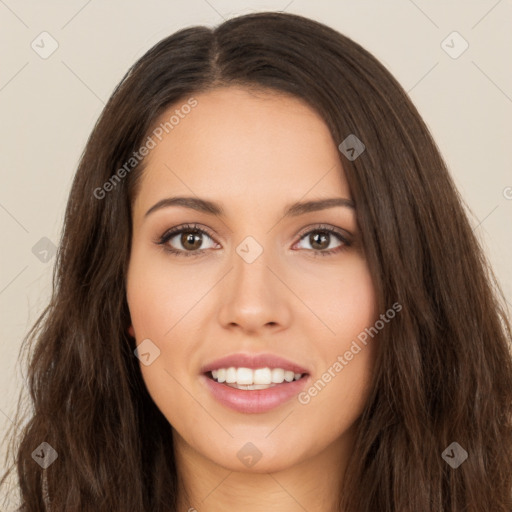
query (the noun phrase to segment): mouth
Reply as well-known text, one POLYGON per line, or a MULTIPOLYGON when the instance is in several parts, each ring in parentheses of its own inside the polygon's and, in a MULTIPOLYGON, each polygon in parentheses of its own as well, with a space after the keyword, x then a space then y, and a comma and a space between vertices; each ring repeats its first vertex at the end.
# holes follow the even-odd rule
POLYGON ((285 360, 265 357, 246 359, 237 355, 237 362, 245 362, 246 366, 229 366, 229 363, 233 364, 233 358, 227 358, 204 367, 201 373, 201 381, 212 397, 223 406, 241 413, 251 414, 268 412, 290 402, 295 397, 303 390, 311 379, 311 374, 303 368, 285 360), (266 362, 268 366, 262 366, 266 362))

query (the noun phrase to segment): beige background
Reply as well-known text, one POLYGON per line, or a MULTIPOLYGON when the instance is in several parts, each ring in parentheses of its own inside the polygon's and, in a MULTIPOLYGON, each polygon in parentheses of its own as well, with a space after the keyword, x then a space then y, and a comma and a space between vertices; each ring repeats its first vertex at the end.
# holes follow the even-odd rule
MULTIPOLYGON (((512 248, 512 175, 511 171, 512 73, 510 64, 512 0, 475 0, 311 1, 302 0, 256 1, 211 0, 145 1, 97 0, 33 1, 0 0, 0 109, 1 113, 0 220, 1 233, 0 300, 1 323, 0 346, 0 435, 10 423, 19 391, 23 388, 25 371, 15 364, 23 335, 41 312, 49 297, 53 258, 45 262, 31 250, 44 236, 57 244, 70 184, 80 155, 89 134, 109 95, 127 70, 153 44, 182 27, 201 24, 212 25, 239 14, 264 10, 280 10, 305 15, 327 24, 354 39, 380 59, 406 89, 431 130, 461 192, 473 213, 470 220, 486 251, 510 304, 512 300, 512 274, 510 263, 512 248), (441 44, 454 30, 470 45, 458 58, 452 58, 441 44), (59 44, 56 51, 45 60, 31 47, 32 41, 40 51, 51 49, 49 36, 38 36, 45 30, 59 44)), ((463 41, 451 35, 445 44, 452 54, 462 48, 463 41)))

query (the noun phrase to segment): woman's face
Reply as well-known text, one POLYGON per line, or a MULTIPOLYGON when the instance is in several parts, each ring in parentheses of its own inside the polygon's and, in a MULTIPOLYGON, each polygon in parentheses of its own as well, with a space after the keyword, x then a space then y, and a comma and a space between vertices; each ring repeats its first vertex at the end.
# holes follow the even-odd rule
MULTIPOLYGON (((312 458, 346 440, 367 399, 375 352, 374 344, 353 343, 364 329, 372 325, 376 317, 374 288, 362 250, 356 217, 336 145, 322 119, 303 102, 292 97, 229 87, 195 95, 196 107, 182 110, 178 121, 150 151, 133 210, 133 238, 127 282, 127 296, 132 322, 130 331, 137 341, 142 374, 151 397, 172 426, 177 446, 228 469, 266 472, 285 468, 312 458), (341 201, 319 208, 291 205, 329 199, 341 201), (246 382, 256 382, 261 389, 234 389, 246 382), (218 380, 234 381, 229 385, 214 381, 206 370, 213 370, 218 380), (168 233, 183 226, 183 232, 168 233), (177 196, 190 199, 176 202, 177 196), (232 360, 216 362, 232 355, 232 360)), ((166 122, 181 105, 173 105, 159 121, 166 122)))

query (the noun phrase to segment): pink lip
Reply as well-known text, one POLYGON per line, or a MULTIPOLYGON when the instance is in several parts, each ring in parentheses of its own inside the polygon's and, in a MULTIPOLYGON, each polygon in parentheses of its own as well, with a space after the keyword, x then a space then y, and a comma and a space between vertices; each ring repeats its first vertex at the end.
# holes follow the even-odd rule
POLYGON ((204 373, 221 368, 233 367, 238 368, 242 367, 254 369, 267 367, 272 368, 280 368, 302 374, 311 372, 297 364, 275 355, 262 353, 260 354, 249 354, 240 353, 227 356, 207 364, 201 369, 201 373, 204 373))
POLYGON ((276 355, 263 353, 259 354, 238 353, 221 358, 205 365, 201 370, 201 379, 216 399, 225 406, 243 413, 261 413, 266 412, 286 402, 296 395, 305 387, 311 372, 299 365, 276 355), (296 373, 307 374, 297 381, 284 382, 263 390, 249 390, 237 389, 215 381, 205 374, 213 370, 230 367, 240 368, 241 367, 254 369, 261 368, 279 368, 296 373))
POLYGON ((209 390, 218 401, 225 406, 242 413, 263 413, 281 405, 288 401, 293 397, 300 393, 310 379, 310 375, 305 376, 298 380, 289 383, 285 382, 263 390, 242 390, 230 387, 224 384, 219 383, 204 374, 199 376, 209 390))

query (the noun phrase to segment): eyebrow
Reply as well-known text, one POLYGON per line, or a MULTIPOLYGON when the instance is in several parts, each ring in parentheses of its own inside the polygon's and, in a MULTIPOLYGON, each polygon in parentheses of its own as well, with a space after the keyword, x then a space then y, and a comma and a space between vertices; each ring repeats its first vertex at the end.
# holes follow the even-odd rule
MULTIPOLYGON (((146 212, 145 217, 158 210, 173 206, 180 206, 220 217, 224 216, 225 212, 221 205, 215 202, 195 197, 169 197, 161 200, 156 203, 146 212)), ((296 217, 308 213, 335 207, 344 207, 355 210, 355 202, 347 198, 336 197, 302 202, 296 202, 286 207, 284 213, 284 217, 296 217)))

